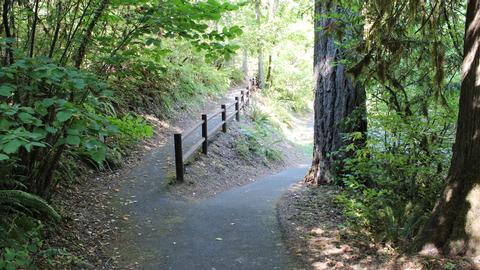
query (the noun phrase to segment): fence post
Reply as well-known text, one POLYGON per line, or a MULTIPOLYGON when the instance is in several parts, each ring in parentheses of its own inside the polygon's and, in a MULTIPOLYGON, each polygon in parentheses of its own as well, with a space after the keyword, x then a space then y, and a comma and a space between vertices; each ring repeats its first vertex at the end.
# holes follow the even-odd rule
POLYGON ((202 114, 202 122, 203 120, 202 129, 202 137, 205 139, 202 146, 202 150, 203 154, 207 154, 208 152, 208 119, 207 114, 202 114))
POLYGON ((227 112, 226 105, 224 104, 221 105, 222 112, 221 114, 223 123, 222 127, 222 131, 225 132, 227 132, 227 122, 226 124, 227 112))
POLYGON ((250 96, 251 98, 250 94, 250 90, 247 90, 246 93, 246 106, 249 106, 250 102, 250 96))
POLYGON ((235 104, 236 116, 236 120, 239 121, 240 121, 240 110, 239 97, 235 97, 235 104))
POLYGON ((174 134, 174 143, 175 153, 176 173, 176 177, 177 181, 183 182, 184 180, 184 167, 183 158, 182 139, 182 135, 181 133, 178 133, 174 134))
POLYGON ((241 99, 242 107, 246 106, 245 105, 245 91, 243 90, 239 91, 241 92, 241 99))

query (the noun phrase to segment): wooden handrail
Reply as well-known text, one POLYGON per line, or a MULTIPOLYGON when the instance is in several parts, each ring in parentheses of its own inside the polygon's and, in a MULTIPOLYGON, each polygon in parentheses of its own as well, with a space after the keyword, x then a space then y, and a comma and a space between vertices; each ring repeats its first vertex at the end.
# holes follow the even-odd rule
MULTIPOLYGON (((248 88, 241 91, 241 96, 235 97, 235 102, 228 104, 222 104, 220 109, 209 115, 205 114, 202 114, 202 120, 197 122, 187 130, 180 133, 174 134, 175 161, 176 165, 176 177, 177 181, 184 181, 185 166, 185 162, 190 159, 197 150, 202 146, 202 152, 207 155, 208 151, 208 145, 209 137, 221 129, 223 132, 227 132, 227 123, 235 117, 238 122, 240 119, 240 111, 250 104, 251 92, 248 88), (183 150, 183 141, 196 131, 201 125, 201 138, 197 141, 185 152, 183 150), (209 129, 208 124, 210 120, 221 114, 222 119, 214 128, 209 129), (228 109, 235 106, 233 113, 228 112, 228 109)), ((253 85, 248 85, 255 89, 255 82, 253 79, 253 85)))
POLYGON ((227 110, 232 107, 237 103, 236 102, 226 105, 226 108, 227 110))
POLYGON ((183 162, 187 161, 192 155, 195 151, 199 149, 200 145, 202 145, 205 140, 206 139, 202 137, 200 140, 190 147, 190 149, 184 154, 183 155, 183 162))
POLYGON ((222 121, 211 130, 207 132, 209 133, 207 133, 209 137, 213 134, 217 132, 222 127, 224 123, 224 121, 222 121))
POLYGON ((189 129, 187 131, 183 131, 182 133, 183 139, 187 138, 190 135, 200 126, 204 123, 203 119, 202 121, 199 121, 194 124, 194 126, 193 126, 189 129))
POLYGON ((228 116, 227 116, 226 120, 227 122, 231 120, 232 118, 236 117, 236 112, 232 114, 228 116))
POLYGON ((218 110, 213 113, 209 115, 208 114, 207 120, 210 120, 223 112, 223 109, 220 109, 218 110))

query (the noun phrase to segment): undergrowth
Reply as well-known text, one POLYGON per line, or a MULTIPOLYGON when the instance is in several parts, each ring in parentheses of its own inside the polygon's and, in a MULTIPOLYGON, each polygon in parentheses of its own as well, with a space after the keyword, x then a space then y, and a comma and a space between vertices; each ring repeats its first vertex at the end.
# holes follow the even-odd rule
POLYGON ((244 136, 235 142, 235 147, 239 154, 245 159, 251 159, 253 155, 262 158, 266 164, 267 163, 281 160, 282 158, 281 152, 275 149, 275 145, 281 141, 273 135, 277 130, 272 124, 269 115, 263 112, 257 107, 253 105, 248 113, 248 116, 252 122, 252 125, 241 127, 240 131, 244 136))
POLYGON ((350 227, 360 231, 367 229, 380 243, 390 242, 401 248, 409 248, 408 244, 418 233, 434 206, 437 196, 441 191, 445 181, 451 154, 449 150, 453 141, 453 131, 450 118, 455 117, 448 111, 441 111, 430 117, 429 121, 423 121, 419 115, 401 119, 397 114, 372 114, 369 118, 369 130, 365 146, 356 143, 357 140, 364 140, 363 135, 359 133, 353 134, 353 143, 347 146, 343 151, 353 153, 352 157, 342 160, 343 170, 337 177, 340 185, 344 187, 344 191, 337 199, 344 209, 344 213, 348 220, 350 227))

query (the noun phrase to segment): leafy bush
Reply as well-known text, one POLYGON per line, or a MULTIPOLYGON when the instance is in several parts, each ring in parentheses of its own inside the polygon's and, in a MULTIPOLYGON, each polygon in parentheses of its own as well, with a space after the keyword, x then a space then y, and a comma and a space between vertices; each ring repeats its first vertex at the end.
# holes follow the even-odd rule
MULTIPOLYGON (((337 199, 344 207, 344 213, 348 217, 350 225, 356 228, 366 228, 376 236, 379 241, 390 241, 396 243, 401 243, 414 237, 430 212, 444 183, 448 167, 452 138, 451 113, 445 112, 431 117, 430 121, 423 121, 418 117, 413 116, 407 118, 396 115, 374 115, 369 119, 370 129, 365 148, 353 143, 343 150, 353 153, 352 157, 342 161, 343 171, 338 177, 340 184, 344 186, 345 190, 337 199)), ((363 139, 361 134, 356 133, 353 139, 363 139)))
POLYGON ((14 64, 0 69, 0 79, 5 82, 1 85, 0 110, 0 160, 3 175, 8 179, 14 179, 23 183, 29 192, 41 195, 47 194, 52 187, 52 179, 53 173, 65 149, 70 148, 77 148, 97 163, 101 163, 105 158, 106 149, 104 143, 106 137, 117 132, 117 128, 110 123, 101 110, 101 103, 107 99, 108 93, 104 84, 98 81, 93 75, 71 68, 61 67, 51 63, 47 58, 25 58, 18 61, 14 64))
POLYGON ((44 225, 39 221, 33 218, 24 215, 10 214, 5 216, 0 222, 0 269, 55 269, 64 268, 70 265, 74 265, 80 260, 66 251, 62 248, 57 248, 49 247, 44 244, 42 232, 44 225))

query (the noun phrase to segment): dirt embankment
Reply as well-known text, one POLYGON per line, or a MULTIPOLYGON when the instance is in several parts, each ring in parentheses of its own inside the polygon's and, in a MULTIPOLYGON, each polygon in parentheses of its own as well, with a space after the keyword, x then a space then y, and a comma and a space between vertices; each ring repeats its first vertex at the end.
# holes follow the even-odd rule
POLYGON ((303 264, 303 269, 324 270, 370 270, 374 269, 391 270, 449 270, 456 269, 460 270, 473 269, 478 269, 468 261, 461 258, 428 258, 414 255, 410 256, 398 253, 391 246, 374 244, 373 240, 367 236, 352 232, 345 227, 340 206, 335 203, 335 198, 339 193, 339 187, 331 186, 321 186, 317 188, 309 188, 302 184, 298 184, 290 189, 282 198, 277 205, 277 215, 286 244, 290 250, 303 264))

